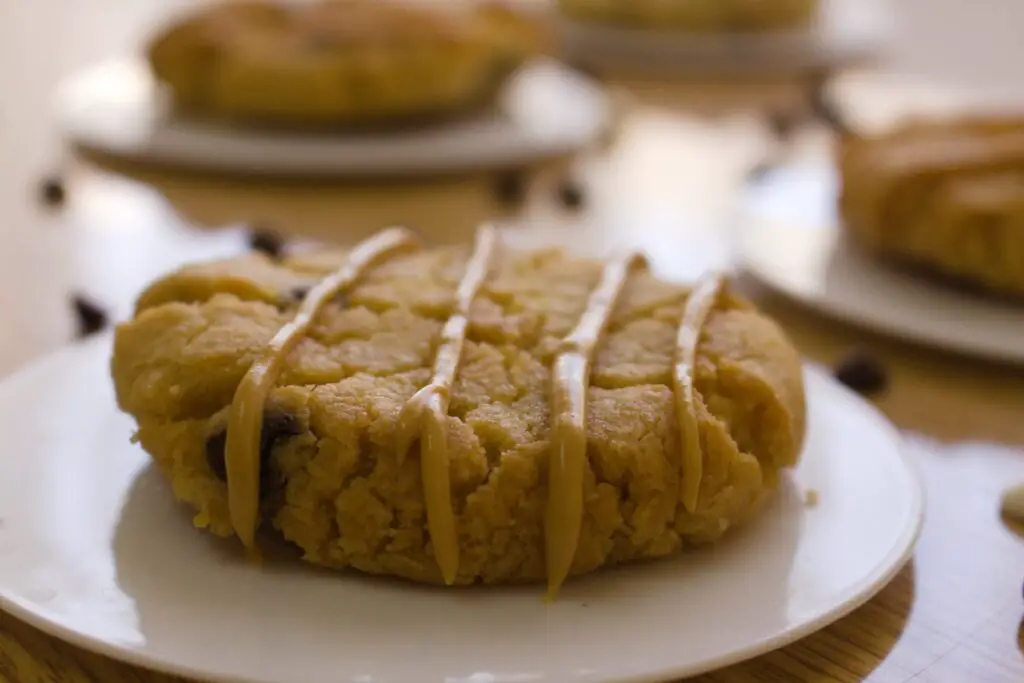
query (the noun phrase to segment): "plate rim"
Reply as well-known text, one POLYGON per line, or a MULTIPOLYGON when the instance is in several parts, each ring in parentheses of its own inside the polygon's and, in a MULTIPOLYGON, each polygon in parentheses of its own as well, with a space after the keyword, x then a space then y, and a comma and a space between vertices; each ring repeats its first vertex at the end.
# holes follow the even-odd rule
MULTIPOLYGON (((741 189, 737 208, 729 229, 737 271, 792 302, 829 318, 881 334, 894 340, 917 345, 936 351, 958 354, 969 358, 1015 366, 1024 365, 1024 345, 1017 353, 1005 348, 975 344, 959 338, 935 336, 911 326, 858 311, 822 296, 809 296, 786 281, 773 276, 762 267, 762 261, 752 256, 746 235, 759 226, 783 223, 776 219, 766 220, 751 204, 752 186, 748 184, 741 189)), ((793 168, 811 167, 820 174, 829 163, 828 158, 817 154, 814 158, 799 158, 786 161, 772 168, 764 180, 758 181, 759 186, 777 174, 793 168)), ((956 294, 924 279, 914 281, 939 296, 956 294)), ((828 221, 816 227, 838 237, 841 232, 841 221, 828 221)), ((987 300, 986 305, 1003 308, 1009 314, 1024 314, 1024 308, 987 300)))
MULTIPOLYGON (((99 101, 83 99, 77 91, 92 77, 117 68, 127 69, 151 81, 153 77, 149 66, 140 55, 129 52, 80 65, 60 80, 50 100, 51 112, 60 136, 69 144, 83 151, 122 161, 175 170, 218 173, 244 177, 300 177, 338 179, 361 179, 422 178, 484 172, 499 172, 541 164, 583 153, 588 147, 598 144, 616 124, 615 102, 606 87, 565 62, 545 57, 536 57, 522 66, 524 71, 543 69, 556 70, 576 85, 589 88, 600 101, 594 109, 595 124, 585 134, 546 136, 531 141, 522 124, 515 139, 506 131, 506 144, 496 153, 485 146, 470 154, 451 155, 451 147, 411 163, 381 162, 361 165, 311 162, 300 155, 266 161, 267 151, 252 152, 254 145, 300 139, 325 144, 344 144, 346 137, 363 142, 389 139, 390 133, 350 134, 282 129, 275 131, 209 122, 230 144, 243 146, 252 156, 261 158, 259 162, 240 160, 231 154, 195 154, 195 142, 208 142, 206 121, 193 117, 176 115, 172 110, 162 111, 160 92, 154 89, 147 99, 160 112, 150 124, 177 137, 186 136, 194 142, 189 148, 160 144, 155 147, 151 141, 109 144, 104 133, 95 133, 95 126, 82 124, 87 118, 76 112, 82 104, 99 101)), ((434 131, 450 129, 461 121, 454 118, 431 127, 434 131)), ((478 115, 475 120, 495 122, 499 114, 478 115)), ((132 123, 143 124, 142 117, 134 116, 132 123)), ((349 150, 352 154, 366 150, 349 150)))
MULTIPOLYGON (((910 455, 904 435, 878 408, 841 384, 820 364, 805 359, 802 365, 805 381, 822 382, 827 391, 841 395, 844 401, 854 401, 890 442, 908 481, 908 523, 884 558, 871 573, 852 585, 851 596, 813 618, 773 636, 768 636, 735 651, 682 666, 662 668, 641 674, 599 679, 603 683, 654 683, 707 673, 754 658, 797 642, 843 618, 868 602, 890 583, 913 557, 926 518, 927 490, 920 465, 910 455)), ((32 608, 32 603, 11 596, 5 586, 0 585, 0 616, 7 614, 35 629, 66 644, 148 671, 219 683, 266 683, 270 680, 219 674, 214 678, 201 668, 175 662, 168 656, 155 655, 85 633, 46 617, 42 611, 32 608)), ((0 392, 7 391, 8 386, 24 381, 54 363, 73 362, 75 357, 94 352, 94 346, 109 350, 114 332, 107 331, 86 339, 72 342, 61 349, 31 361, 0 380, 0 392)))

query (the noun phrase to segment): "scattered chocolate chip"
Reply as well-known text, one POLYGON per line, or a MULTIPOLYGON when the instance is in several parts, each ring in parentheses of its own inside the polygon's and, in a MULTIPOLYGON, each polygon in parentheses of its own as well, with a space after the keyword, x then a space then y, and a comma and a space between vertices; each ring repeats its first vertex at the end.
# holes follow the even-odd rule
POLYGON ((285 245, 285 241, 283 237, 274 230, 264 227, 251 227, 249 235, 249 244, 252 249, 263 253, 273 259, 280 258, 283 253, 285 245))
POLYGON ((498 176, 494 188, 497 199, 503 204, 508 205, 520 205, 526 199, 526 180, 521 172, 507 172, 498 176))
POLYGON ((293 301, 300 302, 304 300, 310 291, 311 287, 303 285, 295 287, 291 290, 291 297, 293 301))
POLYGON ((560 202, 567 208, 573 210, 577 210, 582 207, 585 198, 583 190, 578 184, 570 180, 566 180, 559 185, 558 192, 558 197, 560 202))
POLYGON ((65 202, 66 196, 66 190, 62 180, 58 177, 52 176, 44 179, 40 184, 39 192, 41 201, 48 206, 60 206, 65 202))
MULTIPOLYGON (((271 411, 264 414, 260 443, 260 491, 268 491, 274 482, 274 474, 270 465, 270 459, 273 449, 282 441, 301 433, 301 427, 296 417, 288 413, 277 411, 271 411)), ((218 479, 226 482, 227 477, 225 457, 226 437, 226 429, 221 429, 208 436, 206 444, 207 463, 218 479)))
POLYGON ((884 391, 888 387, 889 381, 888 373, 883 363, 872 353, 864 349, 855 349, 845 356, 836 367, 834 372, 836 379, 851 389, 866 396, 876 395, 884 391))
POLYGON ((849 130, 837 108, 827 95, 827 87, 829 80, 827 74, 812 76, 810 84, 810 105, 813 116, 826 125, 835 133, 843 135, 847 134, 849 130))
POLYGON ((72 295, 71 304, 76 316, 77 326, 77 338, 84 338, 99 332, 106 327, 108 320, 106 312, 98 305, 83 295, 77 293, 72 295))

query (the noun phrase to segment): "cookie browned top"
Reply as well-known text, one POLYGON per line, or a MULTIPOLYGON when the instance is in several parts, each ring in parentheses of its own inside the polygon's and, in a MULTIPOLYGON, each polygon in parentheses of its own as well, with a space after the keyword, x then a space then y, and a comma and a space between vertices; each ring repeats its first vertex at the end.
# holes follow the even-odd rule
MULTIPOLYGON (((113 370, 119 404, 129 413, 173 420, 213 415, 231 402, 236 386, 253 358, 294 314, 306 291, 344 262, 347 252, 341 249, 295 254, 276 261, 259 253, 188 266, 153 283, 139 298, 134 319, 118 327, 113 370)), ((452 307, 454 293, 469 255, 467 247, 446 247, 398 255, 368 272, 346 296, 329 304, 313 325, 306 339, 289 355, 280 385, 328 385, 355 375, 389 376, 429 370, 440 329, 452 307)), ((467 337, 472 353, 524 355, 529 365, 550 363, 563 338, 574 328, 602 271, 603 263, 575 257, 556 249, 524 252, 504 249, 471 307, 467 337)), ((803 401, 798 356, 774 323, 727 289, 719 299, 703 331, 697 382, 724 374, 712 357, 733 358, 727 365, 759 379, 787 416, 785 432, 756 445, 776 468, 794 462, 803 431, 803 401)), ((592 378, 593 386, 609 388, 669 384, 676 333, 690 289, 643 271, 631 276, 598 349, 592 378)), ((490 365, 462 367, 454 396, 459 400, 464 392, 519 396, 526 389, 490 382, 474 373, 490 365)), ((750 444, 750 434, 737 441, 750 444)))

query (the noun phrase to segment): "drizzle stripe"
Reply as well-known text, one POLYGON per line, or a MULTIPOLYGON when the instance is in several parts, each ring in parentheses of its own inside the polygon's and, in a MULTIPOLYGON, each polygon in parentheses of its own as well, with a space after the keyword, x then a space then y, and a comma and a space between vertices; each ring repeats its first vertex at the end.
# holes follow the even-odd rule
POLYGON ((418 432, 420 437, 421 476, 423 481, 428 527, 436 559, 445 582, 450 585, 456 580, 459 564, 459 551, 454 509, 451 501, 450 474, 446 426, 451 393, 463 351, 472 305, 490 269, 498 242, 498 232, 492 227, 484 224, 477 232, 474 250, 457 290, 454 309, 442 329, 441 340, 435 359, 433 379, 409 399, 399 416, 397 445, 399 462, 403 461, 412 440, 418 432))
POLYGON ((391 228, 382 231, 357 245, 348 256, 345 263, 308 292, 293 319, 279 330, 245 374, 236 390, 229 412, 225 449, 229 509, 232 525, 243 545, 255 555, 255 533, 259 508, 260 446, 264 406, 281 370, 286 356, 306 333, 323 306, 338 294, 351 287, 367 270, 393 254, 418 246, 418 241, 412 233, 402 228, 391 228))
POLYGON ((583 480, 586 458, 586 398, 594 352, 607 328, 612 313, 632 269, 638 265, 646 265, 646 260, 640 252, 630 252, 604 265, 599 284, 590 295, 586 308, 575 328, 561 343, 552 370, 550 409, 551 413, 551 452, 549 460, 549 485, 545 533, 548 588, 548 599, 553 600, 570 572, 579 540, 583 513, 583 480))
POLYGON ((719 274, 710 274, 701 279, 692 290, 685 304, 677 335, 673 376, 673 386, 677 419, 680 429, 682 452, 682 473, 683 503, 686 510, 691 513, 696 509, 703 472, 702 450, 699 438, 699 428, 695 403, 695 375, 696 355, 702 330, 723 286, 724 280, 719 274))

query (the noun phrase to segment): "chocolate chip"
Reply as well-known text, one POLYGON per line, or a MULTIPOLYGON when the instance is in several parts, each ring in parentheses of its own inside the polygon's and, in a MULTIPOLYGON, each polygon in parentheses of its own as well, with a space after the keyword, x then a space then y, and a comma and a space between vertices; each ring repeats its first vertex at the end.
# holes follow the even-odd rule
POLYGON ((252 249, 263 253, 273 259, 279 259, 283 253, 285 245, 285 240, 278 232, 266 227, 251 227, 249 234, 249 244, 252 249))
POLYGON ((851 389, 863 395, 870 396, 878 394, 886 390, 889 383, 888 373, 882 361, 869 351, 859 348, 849 352, 839 363, 834 370, 835 378, 851 389))
POLYGON ((567 208, 573 210, 577 210, 582 207, 585 198, 583 190, 578 184, 570 180, 566 180, 558 187, 558 197, 560 202, 567 208))
POLYGON ((78 338, 83 338, 99 332, 107 326, 108 319, 105 311, 97 304, 81 294, 77 293, 71 296, 71 304, 76 317, 78 338))
MULTIPOLYGON (((260 443, 260 489, 265 492, 273 485, 275 476, 272 470, 270 458, 273 450, 279 443, 301 433, 301 426, 296 416, 280 411, 271 411, 264 414, 260 443)), ((226 437, 226 430, 222 428, 209 435, 206 442, 206 451, 207 463, 218 479, 226 482, 227 477, 225 457, 226 437)))
POLYGON ((309 293, 312 288, 304 285, 295 287, 291 291, 291 297, 293 301, 300 302, 304 300, 309 293))
POLYGON ((499 175, 496 180, 494 188, 496 197, 502 204, 509 205, 519 205, 526 199, 526 182, 522 172, 509 172, 499 175))
POLYGON ((43 203, 48 206, 62 206, 66 199, 66 190, 61 178, 54 176, 45 178, 40 184, 39 191, 40 198, 43 203))

